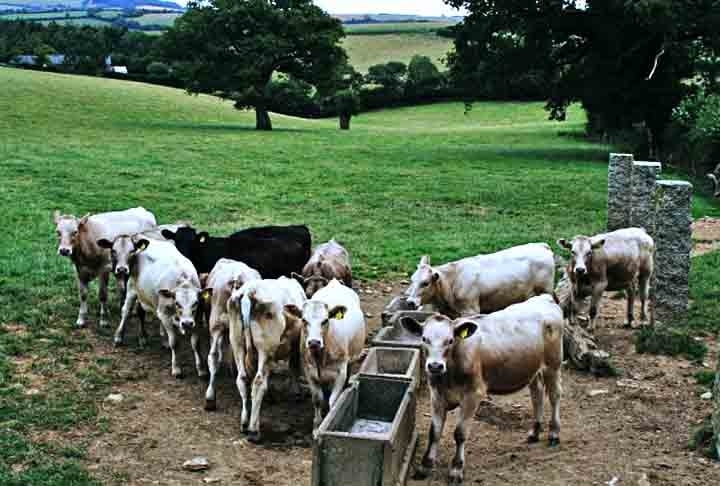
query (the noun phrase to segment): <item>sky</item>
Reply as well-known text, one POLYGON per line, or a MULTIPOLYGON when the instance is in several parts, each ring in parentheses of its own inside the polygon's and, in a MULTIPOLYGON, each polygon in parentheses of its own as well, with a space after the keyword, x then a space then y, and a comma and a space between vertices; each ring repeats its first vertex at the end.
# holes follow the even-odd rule
POLYGON ((444 3, 443 0, 315 0, 315 4, 333 14, 364 13, 379 13, 410 14, 430 16, 451 15, 459 15, 458 11, 451 8, 444 3))

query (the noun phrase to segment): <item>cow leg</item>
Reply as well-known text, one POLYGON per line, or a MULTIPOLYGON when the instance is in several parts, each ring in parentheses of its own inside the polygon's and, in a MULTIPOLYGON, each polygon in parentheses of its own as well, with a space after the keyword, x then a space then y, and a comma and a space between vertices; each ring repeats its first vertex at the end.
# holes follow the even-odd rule
POLYGON ((289 357, 289 368, 292 375, 292 380, 290 386, 290 394, 297 402, 302 398, 302 394, 300 386, 300 378, 302 371, 302 366, 299 340, 298 340, 292 344, 289 357))
POLYGON ((208 355, 207 363, 210 376, 208 386, 205 397, 206 399, 205 406, 205 410, 211 411, 216 409, 216 402, 215 379, 218 367, 222 361, 223 345, 224 336, 222 331, 214 331, 211 336, 211 346, 208 355))
POLYGON ((529 388, 530 392, 533 410, 533 414, 535 419, 533 426, 527 437, 527 443, 533 443, 538 442, 544 418, 544 389, 542 376, 539 372, 529 384, 529 388))
POLYGON ((114 345, 122 345, 124 338, 125 325, 134 306, 137 296, 135 289, 133 285, 129 285, 127 291, 125 300, 122 307, 120 322, 115 332, 114 339, 114 345))
POLYGON ((198 333, 198 329, 196 327, 191 334, 191 346, 193 351, 195 362, 196 370, 199 377, 203 377, 207 376, 207 371, 204 369, 202 360, 200 354, 198 350, 199 346, 198 347, 200 337, 198 333))
POLYGON ((639 278, 639 293, 641 306, 640 313, 640 319, 643 324, 647 323, 647 301, 649 294, 650 278, 650 274, 641 274, 639 278))
POLYGON ((627 299, 627 303, 626 318, 625 327, 632 328, 632 324, 634 319, 633 312, 635 297, 636 290, 634 281, 632 282, 626 287, 627 299))
POLYGON ((162 323, 159 327, 159 335, 161 339, 161 346, 166 349, 169 349, 169 344, 165 330, 164 324, 163 326, 162 323))
POLYGON ((438 446, 446 422, 447 410, 444 400, 440 397, 435 389, 431 387, 431 403, 432 415, 428 440, 428 447, 420 465, 416 468, 415 475, 415 479, 423 479, 427 478, 430 472, 435 466, 438 455, 438 446))
POLYGON ((171 323, 167 317, 158 314, 168 338, 168 343, 171 353, 171 372, 172 376, 179 379, 183 377, 182 371, 181 367, 177 363, 176 351, 177 337, 172 322, 171 323))
POLYGON ((596 319, 603 294, 607 285, 607 282, 603 282, 598 284, 593 287, 592 291, 590 309, 590 320, 589 329, 594 331, 595 327, 596 319))
POLYGON ((322 386, 318 383, 317 383, 312 379, 308 378, 308 384, 310 388, 314 410, 313 431, 314 437, 323 419, 324 397, 322 386))
POLYGON ((481 400, 481 393, 476 391, 467 393, 463 398, 460 404, 460 417, 454 433, 454 437, 456 444, 456 453, 451 464, 449 479, 450 484, 463 484, 465 457, 465 453, 464 446, 467 434, 466 427, 466 422, 471 421, 481 400))
POLYGON ((107 319, 108 312, 107 309, 108 289, 109 279, 110 275, 109 272, 102 272, 99 276, 99 298, 100 304, 99 327, 106 327, 109 323, 107 319))
POLYGON ((258 369, 252 384, 251 397, 252 405, 250 423, 248 433, 248 440, 257 444, 260 440, 260 415, 263 397, 268 388, 269 376, 269 368, 266 363, 267 357, 265 351, 258 348, 258 369))
POLYGON ((86 324, 88 313, 87 299, 88 295, 88 288, 90 279, 84 275, 78 274, 78 284, 80 304, 79 309, 78 317, 76 322, 76 326, 80 327, 84 327, 86 324))
POLYGON ((347 381, 348 373, 349 360, 344 360, 340 365, 338 374, 334 383, 332 391, 329 400, 329 407, 332 408, 336 402, 343 390, 347 381))
POLYGON ((235 324, 231 322, 229 334, 233 354, 238 372, 236 380, 236 385, 240 394, 242 403, 241 422, 241 428, 244 433, 249 425, 249 413, 248 406, 249 402, 248 389, 248 374, 246 366, 246 346, 244 334, 241 328, 239 323, 235 324))
POLYGON ((549 446, 555 446, 560 444, 560 401, 562 393, 562 384, 560 368, 554 369, 549 368, 544 371, 543 375, 552 411, 548 441, 549 446))
POLYGON ((142 306, 138 303, 136 306, 139 324, 138 344, 140 348, 145 348, 147 345, 147 340, 148 338, 146 330, 145 325, 146 312, 142 306))

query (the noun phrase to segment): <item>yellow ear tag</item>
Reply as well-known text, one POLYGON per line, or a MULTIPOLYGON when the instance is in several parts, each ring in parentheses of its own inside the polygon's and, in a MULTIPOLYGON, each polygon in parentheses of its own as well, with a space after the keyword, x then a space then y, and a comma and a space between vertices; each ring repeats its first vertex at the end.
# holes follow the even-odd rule
POLYGON ((205 236, 201 236, 199 241, 201 242, 199 243, 205 243, 206 238, 205 236))
POLYGON ((202 294, 202 298, 204 302, 209 303, 210 299, 210 293, 206 291, 203 291, 202 294))
POLYGON ((342 320, 344 317, 344 313, 341 311, 339 311, 335 314, 334 319, 338 320, 342 320))
POLYGON ((467 328, 462 329, 460 336, 462 339, 466 339, 467 338, 469 334, 469 329, 467 328))

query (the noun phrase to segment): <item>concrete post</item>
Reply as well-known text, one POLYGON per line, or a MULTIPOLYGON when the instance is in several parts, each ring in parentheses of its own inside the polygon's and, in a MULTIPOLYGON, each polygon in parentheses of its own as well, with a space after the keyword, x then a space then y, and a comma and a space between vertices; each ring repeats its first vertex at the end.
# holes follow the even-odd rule
POLYGON ((653 316, 654 320, 667 324, 672 322, 681 323, 687 315, 688 303, 690 262, 692 246, 691 217, 692 186, 689 182, 663 180, 657 182, 656 197, 656 223, 655 240, 656 248, 654 286, 655 290, 653 316))
POLYGON ((655 194, 657 178, 661 170, 661 164, 658 162, 634 162, 632 167, 631 184, 631 197, 629 226, 646 228, 647 233, 654 237, 655 231, 655 194))
POLYGON ((628 227, 630 222, 631 192, 631 181, 633 158, 633 154, 621 154, 611 153, 609 158, 608 177, 607 229, 608 231, 612 231, 623 228, 628 227))

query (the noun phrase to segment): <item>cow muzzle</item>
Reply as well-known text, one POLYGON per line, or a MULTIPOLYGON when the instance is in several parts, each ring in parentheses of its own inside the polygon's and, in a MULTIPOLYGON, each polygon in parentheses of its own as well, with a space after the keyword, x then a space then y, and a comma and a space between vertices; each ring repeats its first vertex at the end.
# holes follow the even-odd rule
POLYGON ((116 267, 115 272, 116 277, 121 278, 127 278, 129 275, 130 271, 128 267, 124 266, 120 266, 116 267))
POLYGON ((586 268, 584 267, 576 267, 575 270, 575 274, 579 276, 582 276, 586 274, 587 272, 586 268))
POLYGON ((57 252, 59 256, 68 257, 72 255, 72 249, 68 247, 59 247, 57 252))
POLYGON ((183 331, 183 333, 190 331, 195 327, 195 323, 194 320, 182 320, 181 319, 180 324, 181 331, 183 331))
POLYGON ((442 375, 445 371, 446 368, 444 363, 440 362, 428 362, 426 366, 428 373, 435 376, 442 375))
POLYGON ((406 297, 405 300, 408 305, 409 308, 410 306, 410 310, 416 310, 420 308, 422 304, 420 298, 416 297, 406 297))

